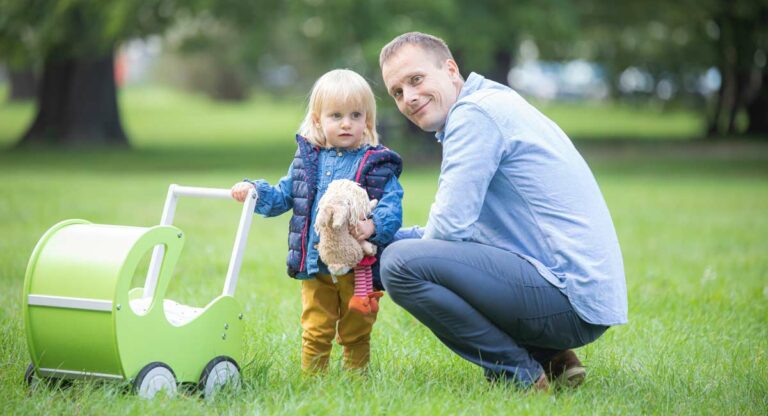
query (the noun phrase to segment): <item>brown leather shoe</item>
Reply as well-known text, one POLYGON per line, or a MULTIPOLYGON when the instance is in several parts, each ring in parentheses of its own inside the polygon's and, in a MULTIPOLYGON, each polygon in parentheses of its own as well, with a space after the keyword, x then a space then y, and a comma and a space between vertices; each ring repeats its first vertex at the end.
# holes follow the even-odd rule
POLYGON ((530 391, 533 392, 545 392, 545 393, 550 391, 550 385, 546 373, 542 373, 540 377, 530 386, 530 391))
POLYGON ((573 351, 571 349, 562 351, 551 358, 548 364, 544 366, 547 377, 551 380, 555 381, 564 386, 573 388, 583 383, 586 376, 586 371, 582 364, 573 351))

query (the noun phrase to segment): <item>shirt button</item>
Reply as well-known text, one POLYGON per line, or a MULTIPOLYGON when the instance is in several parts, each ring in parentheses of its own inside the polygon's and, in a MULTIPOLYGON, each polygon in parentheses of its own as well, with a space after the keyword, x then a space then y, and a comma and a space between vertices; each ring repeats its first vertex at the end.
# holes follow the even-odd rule
POLYGON ((341 157, 342 156, 342 152, 338 152, 337 155, 339 157, 341 157))
POLYGON ((331 174, 331 172, 330 171, 326 171, 326 176, 330 176, 331 174))
POLYGON ((318 248, 318 244, 314 244, 313 247, 316 251, 318 248))

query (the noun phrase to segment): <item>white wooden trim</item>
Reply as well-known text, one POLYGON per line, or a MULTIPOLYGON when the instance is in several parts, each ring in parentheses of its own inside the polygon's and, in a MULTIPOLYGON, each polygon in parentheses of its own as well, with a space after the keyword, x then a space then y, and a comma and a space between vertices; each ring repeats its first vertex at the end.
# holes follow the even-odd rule
POLYGON ((90 310, 95 311, 112 312, 112 301, 96 299, 42 295, 29 294, 28 297, 28 305, 54 307, 71 309, 90 310))
POLYGON ((230 189, 215 188, 193 187, 175 185, 173 189, 176 196, 196 197, 201 198, 206 198, 231 199, 231 193, 230 189))
MULTIPOLYGON (((244 203, 226 276, 223 291, 223 295, 234 296, 236 286, 244 252, 257 198, 256 189, 251 189, 244 203)), ((174 218, 178 197, 182 196, 202 198, 231 199, 231 191, 226 189, 181 186, 172 183, 169 188, 161 219, 160 225, 172 225, 174 218)), ((164 245, 159 245, 154 248, 150 263, 142 298, 153 299, 156 287, 164 252, 164 245)))
POLYGON ((41 376, 63 376, 69 378, 76 378, 95 377, 109 379, 123 379, 124 377, 120 375, 92 372, 85 372, 81 371, 67 370, 47 368, 39 368, 38 371, 41 376))
POLYGON ((223 291, 223 295, 234 296, 236 286, 249 231, 254 213, 254 210, 258 195, 253 187, 249 192, 244 202, 240 221, 237 231, 223 291))

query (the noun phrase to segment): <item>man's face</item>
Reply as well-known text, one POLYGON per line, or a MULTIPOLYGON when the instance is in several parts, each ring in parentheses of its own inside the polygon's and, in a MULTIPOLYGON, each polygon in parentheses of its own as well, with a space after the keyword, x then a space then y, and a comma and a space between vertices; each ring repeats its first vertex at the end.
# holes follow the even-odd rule
POLYGON ((449 59, 439 65, 436 58, 430 53, 417 46, 411 45, 405 45, 394 55, 389 58, 382 66, 382 76, 389 94, 393 97, 400 112, 424 131, 435 132, 443 129, 449 110, 456 101, 463 83, 456 63, 449 59))

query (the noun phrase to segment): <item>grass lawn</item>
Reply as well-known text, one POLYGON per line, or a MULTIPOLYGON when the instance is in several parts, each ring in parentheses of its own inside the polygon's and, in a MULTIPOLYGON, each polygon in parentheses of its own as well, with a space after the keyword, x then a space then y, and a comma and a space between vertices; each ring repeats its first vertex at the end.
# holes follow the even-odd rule
MULTIPOLYGON (((286 103, 284 116, 278 102, 269 118, 247 120, 239 107, 211 107, 208 112, 233 112, 231 123, 174 127, 179 118, 167 120, 133 110, 124 116, 139 150, 130 151, 0 151, 0 399, 2 414, 78 413, 89 414, 214 414, 595 414, 764 414, 768 406, 768 193, 768 145, 739 145, 735 150, 667 145, 658 149, 643 146, 610 150, 583 147, 613 215, 624 255, 630 306, 630 324, 610 329, 600 340, 576 351, 590 370, 587 383, 577 390, 527 395, 503 386, 488 386, 478 368, 453 355, 413 318, 386 298, 373 334, 371 371, 367 378, 352 377, 338 369, 340 356, 335 348, 332 373, 320 378, 303 378, 300 373, 299 284, 284 275, 287 217, 254 220, 236 294, 246 318, 244 389, 208 403, 189 395, 146 402, 126 393, 121 383, 76 382, 71 389, 26 389, 21 378, 29 361, 21 315, 21 290, 26 263, 36 242, 48 227, 66 218, 83 218, 97 223, 148 226, 158 223, 168 183, 225 187, 247 176, 276 180, 283 174, 292 155, 291 147, 275 134, 290 134, 302 112, 297 104, 286 103), (246 127, 265 140, 252 142, 240 129, 246 127)), ((203 306, 222 286, 239 207, 225 202, 184 200, 178 207, 176 224, 187 233, 187 243, 167 296, 183 303, 203 306)), ((405 225, 424 223, 435 189, 436 167, 405 168, 405 225)), ((0 103, 0 126, 23 125, 18 120, 26 110, 0 103)), ((191 101, 175 113, 184 118, 210 104, 191 101)), ((0 142, 15 135, 2 127, 0 142)), ((263 110, 265 105, 257 100, 247 105, 263 110)))

